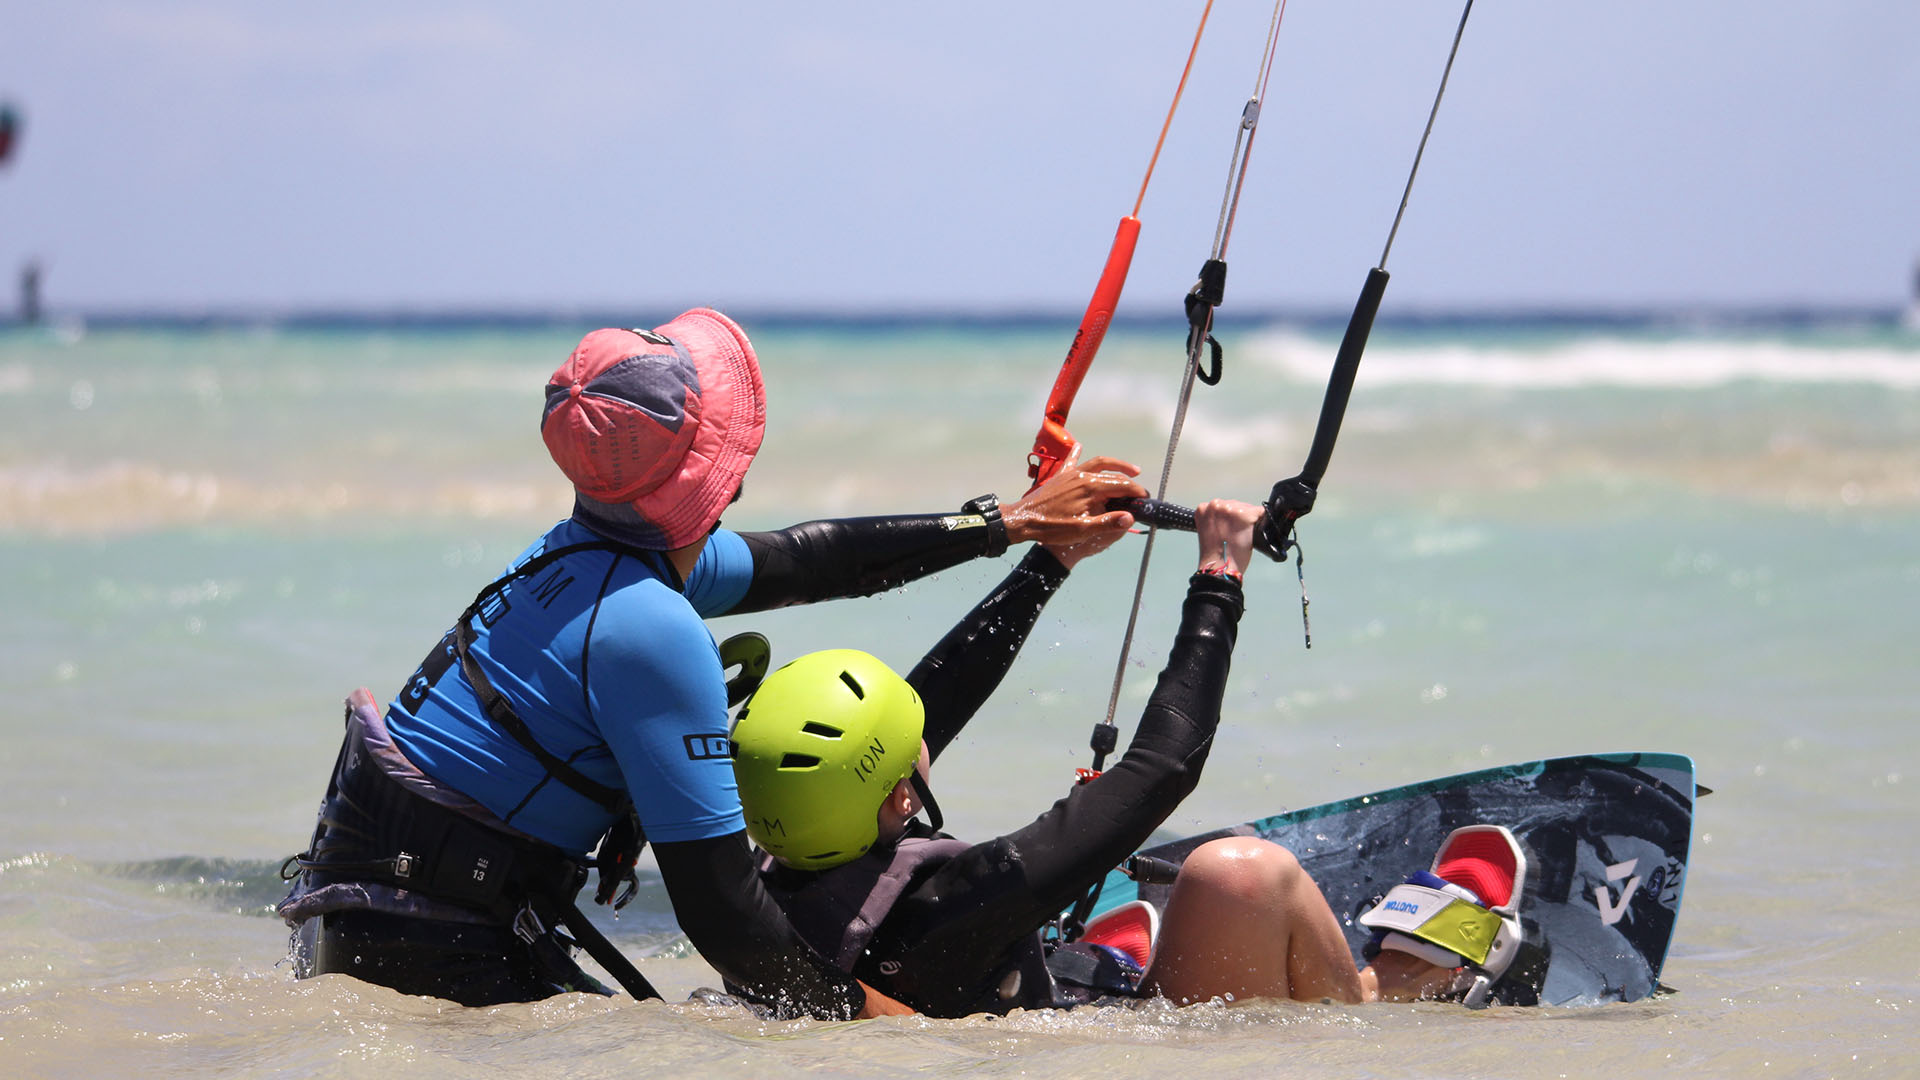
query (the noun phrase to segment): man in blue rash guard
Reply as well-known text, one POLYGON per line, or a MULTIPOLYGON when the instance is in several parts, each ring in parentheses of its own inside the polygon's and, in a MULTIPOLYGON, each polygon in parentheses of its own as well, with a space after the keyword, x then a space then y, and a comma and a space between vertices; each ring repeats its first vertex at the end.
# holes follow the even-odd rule
POLYGON ((761 885, 747 843, 727 749, 727 692, 721 658, 702 618, 880 591, 1018 542, 1078 543, 1110 537, 1132 525, 1108 500, 1144 495, 1129 464, 1101 458, 1073 468, 1003 511, 990 495, 949 514, 813 521, 771 533, 734 533, 717 527, 762 439, 765 399, 756 356, 743 331, 723 314, 697 308, 654 330, 603 329, 588 335, 548 381, 541 436, 577 491, 575 511, 516 558, 513 569, 481 591, 383 714, 364 690, 349 699, 347 731, 309 848, 287 863, 294 885, 278 912, 294 928, 296 974, 343 973, 408 992, 475 1004, 532 1000, 575 989, 610 993, 571 959, 576 940, 637 996, 653 990, 580 914, 574 901, 597 841, 603 903, 644 842, 651 841, 676 917, 696 948, 728 980, 789 1014, 841 1018, 905 1010, 822 959, 797 935, 761 885))

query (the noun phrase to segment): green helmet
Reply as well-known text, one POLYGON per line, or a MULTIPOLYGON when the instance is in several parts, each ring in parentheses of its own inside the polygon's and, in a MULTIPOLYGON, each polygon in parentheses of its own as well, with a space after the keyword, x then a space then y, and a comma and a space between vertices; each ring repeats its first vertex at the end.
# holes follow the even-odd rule
POLYGON ((820 871, 852 861, 868 851, 878 837, 877 811, 896 784, 914 772, 924 725, 924 707, 914 688, 877 658, 855 649, 820 651, 800 657, 772 673, 742 707, 732 733, 734 769, 750 837, 762 848, 791 866, 820 871))

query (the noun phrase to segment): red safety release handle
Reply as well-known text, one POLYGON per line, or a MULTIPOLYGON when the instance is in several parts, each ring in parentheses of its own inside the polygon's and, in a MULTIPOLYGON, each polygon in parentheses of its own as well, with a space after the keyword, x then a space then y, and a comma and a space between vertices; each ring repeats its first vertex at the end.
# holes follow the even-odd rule
POLYGON ((1065 427, 1068 412, 1107 331, 1127 277, 1141 225, 1137 217, 1130 215, 1122 218, 1099 281, 1048 398, 1043 420, 1028 459, 1028 472, 1035 488, 1050 478, 1079 445, 1065 427))

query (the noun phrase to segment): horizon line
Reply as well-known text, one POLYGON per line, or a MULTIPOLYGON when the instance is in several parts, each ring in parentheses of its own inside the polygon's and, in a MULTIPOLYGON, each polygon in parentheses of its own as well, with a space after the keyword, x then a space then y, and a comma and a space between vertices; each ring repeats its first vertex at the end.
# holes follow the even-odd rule
MULTIPOLYGON (((221 329, 234 328, 442 330, 465 328, 498 330, 624 325, 642 305, 615 314, 605 305, 416 305, 385 307, 345 305, 277 306, 239 305, 109 306, 42 311, 38 319, 23 319, 16 312, 0 317, 0 327, 16 330, 34 326, 122 329, 221 329)), ((1738 328, 1899 327, 1920 304, 1912 306, 1848 303, 1746 303, 1427 305, 1380 312, 1375 326, 1414 330, 1501 326, 1527 328, 1738 328)), ((862 308, 817 308, 800 305, 729 305, 729 315, 760 330, 1048 329, 1078 325, 1079 311, 1065 308, 998 306, 913 306, 862 308)), ((1214 325, 1237 328, 1285 327, 1315 330, 1344 328, 1350 313, 1335 307, 1271 305, 1216 311, 1214 325)), ((1186 325, 1178 311, 1157 315, 1118 312, 1108 324, 1115 329, 1156 329, 1186 325)))

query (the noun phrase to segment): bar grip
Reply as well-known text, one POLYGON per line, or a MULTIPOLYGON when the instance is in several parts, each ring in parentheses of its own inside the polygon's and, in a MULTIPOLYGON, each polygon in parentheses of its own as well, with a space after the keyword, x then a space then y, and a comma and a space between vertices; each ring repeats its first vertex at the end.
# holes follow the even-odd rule
MULTIPOLYGON (((1124 510, 1132 514, 1138 522, 1162 529, 1186 532, 1196 532, 1195 510, 1169 502, 1150 498, 1124 498, 1111 500, 1108 504, 1108 510, 1124 510)), ((1276 551, 1266 528, 1255 529, 1253 547, 1258 551, 1272 559, 1284 561, 1284 554, 1276 551)))

